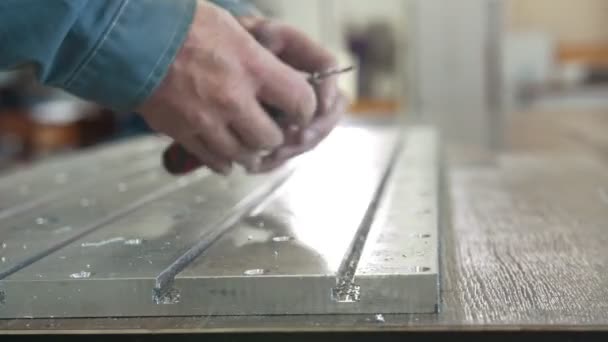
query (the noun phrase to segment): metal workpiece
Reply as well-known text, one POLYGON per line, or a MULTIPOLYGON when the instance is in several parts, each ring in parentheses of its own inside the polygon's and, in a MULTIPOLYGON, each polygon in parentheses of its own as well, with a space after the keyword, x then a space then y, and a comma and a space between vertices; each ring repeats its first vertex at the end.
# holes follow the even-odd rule
MULTIPOLYGON (((32 210, 0 219, 0 318, 47 317, 131 317, 209 315, 250 315, 368 313, 429 313, 438 310, 437 187, 438 179, 437 140, 432 130, 425 128, 406 128, 388 125, 350 124, 339 128, 315 151, 270 174, 253 176, 239 170, 226 179, 203 170, 178 179, 162 172, 159 164, 140 167, 135 163, 108 171, 102 180, 68 191, 63 188, 53 201, 35 206, 32 210)), ((104 164, 131 154, 127 142, 120 153, 110 156, 104 149, 94 153, 106 153, 104 164)), ((63 162, 76 170, 81 162, 67 159, 63 162)), ((158 154, 166 145, 160 143, 154 149, 158 154)))
POLYGON ((1 221, 0 233, 2 244, 0 248, 0 279, 44 257, 53 250, 62 248, 80 237, 88 234, 121 217, 129 214, 141 205, 179 189, 180 185, 176 181, 165 175, 159 170, 137 170, 121 177, 103 179, 88 188, 75 192, 71 192, 44 205, 37 206, 25 213, 12 216, 1 221))
POLYGON ((417 308, 409 312, 434 312, 438 310, 439 286, 439 262, 438 258, 439 224, 439 175, 438 138, 432 130, 412 130, 405 137, 404 147, 394 166, 393 176, 381 199, 376 218, 371 228, 354 277, 355 282, 361 289, 361 303, 367 305, 375 305, 386 308, 384 312, 403 313, 402 307, 410 307, 417 308))
POLYGON ((158 164, 157 158, 152 159, 165 144, 161 138, 138 138, 128 144, 114 144, 102 149, 93 149, 85 154, 69 157, 63 157, 50 160, 35 168, 19 170, 0 178, 0 219, 28 211, 40 205, 51 201, 68 192, 74 192, 98 182, 109 177, 118 177, 122 174, 127 174, 134 169, 145 167, 151 163, 158 164))
POLYGON ((167 145, 167 140, 159 137, 132 138, 127 142, 123 141, 107 144, 102 147, 87 148, 81 154, 68 154, 46 160, 33 168, 19 168, 8 171, 11 173, 0 173, 0 194, 13 187, 17 188, 22 187, 31 189, 33 181, 41 184, 48 183, 65 184, 72 180, 82 179, 82 176, 75 178, 68 175, 72 172, 82 175, 90 172, 109 171, 105 166, 120 167, 127 163, 147 158, 151 155, 159 153, 160 149, 167 145))

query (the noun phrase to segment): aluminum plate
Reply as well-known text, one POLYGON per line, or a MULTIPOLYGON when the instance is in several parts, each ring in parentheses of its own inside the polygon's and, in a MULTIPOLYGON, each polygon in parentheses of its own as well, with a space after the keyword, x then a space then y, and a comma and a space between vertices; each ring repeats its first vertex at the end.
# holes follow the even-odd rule
MULTIPOLYGON (((91 154, 103 154, 104 158, 84 157, 69 158, 50 166, 48 161, 27 174, 27 182, 44 185, 57 181, 48 174, 67 166, 82 173, 89 169, 108 168, 96 181, 84 180, 56 188, 48 186, 44 195, 53 200, 16 204, 29 210, 14 211, 15 205, 0 212, 0 318, 185 316, 190 315, 244 315, 370 313, 430 313, 438 310, 437 139, 433 130, 422 127, 412 127, 402 131, 391 125, 349 125, 340 128, 316 151, 273 173, 261 176, 249 176, 240 171, 225 179, 203 171, 181 178, 172 178, 161 171, 158 164, 143 158, 136 162, 124 162, 146 146, 156 158, 164 143, 154 139, 127 143, 110 153, 106 148, 91 154)), ((6 184, 17 183, 0 178, 0 186, 6 184)), ((9 175, 15 179, 23 180, 25 176, 9 175)))

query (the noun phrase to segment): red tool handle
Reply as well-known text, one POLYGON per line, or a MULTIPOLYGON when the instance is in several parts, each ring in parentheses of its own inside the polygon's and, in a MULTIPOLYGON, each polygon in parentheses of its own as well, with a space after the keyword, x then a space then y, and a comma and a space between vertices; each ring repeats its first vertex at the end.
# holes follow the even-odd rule
POLYGON ((163 156, 163 166, 170 174, 175 175, 184 175, 189 173, 203 166, 203 164, 194 156, 179 144, 174 143, 164 151, 163 156))

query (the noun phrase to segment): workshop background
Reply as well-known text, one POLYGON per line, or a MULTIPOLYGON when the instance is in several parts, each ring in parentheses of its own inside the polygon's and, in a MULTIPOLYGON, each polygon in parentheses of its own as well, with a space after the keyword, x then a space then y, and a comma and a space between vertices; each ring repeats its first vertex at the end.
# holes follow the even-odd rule
POLYGON ((296 25, 336 53, 343 65, 357 64, 357 72, 340 77, 341 85, 353 101, 347 116, 366 119, 347 122, 320 149, 297 164, 263 176, 247 176, 240 169, 227 179, 202 170, 180 178, 168 175, 159 163, 165 139, 134 139, 152 133, 135 113, 115 113, 36 84, 25 70, 2 74, 0 97, 0 173, 4 175, 0 197, 0 329, 1 333, 145 334, 157 341, 174 334, 228 333, 282 333, 273 337, 288 340, 317 339, 317 335, 288 336, 302 332, 337 333, 397 340, 438 332, 453 340, 511 332, 515 337, 491 341, 523 341, 551 335, 551 341, 607 340, 570 338, 576 333, 608 332, 608 166, 608 0, 257 0, 263 12, 296 25), (131 142, 45 163, 31 171, 18 169, 38 160, 120 140, 131 142), (441 145, 434 129, 418 123, 435 125, 441 132, 441 145))
MULTIPOLYGON (((602 0, 476 0, 464 2, 441 0, 313 0, 301 1, 279 0, 259 0, 255 3, 269 16, 275 16, 300 28, 333 50, 344 65, 355 63, 359 72, 341 79, 343 88, 354 101, 349 115, 404 115, 407 119, 431 122, 442 128, 447 142, 486 148, 516 147, 531 139, 549 149, 555 141, 546 141, 534 134, 523 134, 531 122, 539 123, 574 122, 582 131, 602 128, 596 123, 605 121, 608 110, 608 3, 602 0)), ((36 160, 110 141, 151 133, 136 113, 116 113, 79 100, 60 91, 37 86, 32 74, 25 71, 0 72, 0 170, 29 163, 36 160)))

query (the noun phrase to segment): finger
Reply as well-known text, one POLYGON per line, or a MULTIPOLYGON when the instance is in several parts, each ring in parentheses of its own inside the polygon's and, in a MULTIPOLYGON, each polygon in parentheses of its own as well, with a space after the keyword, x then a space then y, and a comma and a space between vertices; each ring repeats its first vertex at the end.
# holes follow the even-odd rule
POLYGON ((300 141, 304 143, 312 143, 316 146, 329 135, 336 126, 346 112, 348 105, 348 100, 344 95, 339 92, 337 92, 330 108, 324 115, 317 117, 308 129, 300 133, 300 141))
POLYGON ((259 165, 256 169, 248 171, 252 174, 257 174, 268 173, 277 169, 285 165, 288 161, 289 160, 272 160, 274 161, 269 161, 259 165))
MULTIPOLYGON (((306 35, 290 26, 274 21, 256 21, 246 26, 257 40, 261 44, 271 51, 287 64, 299 70, 311 73, 332 69, 337 67, 337 61, 330 51, 315 42, 306 35)), ((317 115, 321 115, 329 110, 338 91, 338 87, 336 77, 330 77, 317 84, 317 96, 318 100, 317 111, 317 115)))
POLYGON ((318 102, 318 109, 316 115, 321 116, 330 115, 332 112, 332 107, 335 102, 337 97, 339 93, 337 81, 335 77, 331 77, 316 83, 316 88, 315 86, 318 102))
POLYGON ((262 158, 258 156, 254 155, 249 155, 245 158, 244 158, 239 162, 242 167, 249 173, 253 173, 260 167, 262 158))
POLYGON ((258 21, 248 27, 250 32, 258 42, 280 58, 280 59, 296 69, 310 73, 317 72, 336 67, 338 63, 332 53, 310 38, 304 33, 288 25, 275 21, 264 20, 258 21))
POLYGON ((268 114, 260 105, 257 100, 253 99, 243 104, 247 107, 240 111, 241 115, 236 114, 234 119, 230 122, 230 128, 235 134, 245 147, 249 151, 272 150, 282 145, 284 141, 284 136, 282 131, 279 127, 268 114))
MULTIPOLYGON (((279 160, 270 156, 276 155, 276 152, 273 152, 265 155, 258 155, 254 158, 250 159, 246 164, 243 164, 248 172, 252 174, 263 173, 269 172, 280 167, 287 162, 287 158, 279 160)), ((301 140, 300 134, 301 136, 300 130, 296 130, 292 128, 285 129, 285 139, 284 146, 297 146, 301 140)))
POLYGON ((246 149, 235 134, 233 134, 229 127, 219 125, 215 127, 205 127, 203 132, 196 135, 196 139, 212 154, 224 160, 228 160, 233 161, 246 151, 246 149))
POLYGON ((207 148, 197 136, 193 136, 186 138, 182 138, 178 141, 186 150, 195 156, 199 159, 200 163, 208 167, 213 171, 220 174, 227 175, 232 171, 232 163, 231 161, 218 156, 214 154, 210 151, 207 148))
POLYGON ((268 52, 267 63, 259 63, 257 73, 260 81, 259 88, 257 93, 258 99, 263 104, 277 108, 285 114, 285 121, 300 126, 305 126, 312 120, 317 108, 317 100, 315 91, 312 86, 303 75, 291 67, 277 59, 268 52))
POLYGON ((327 115, 319 117, 312 123, 312 125, 303 132, 299 144, 292 144, 282 147, 266 158, 263 159, 256 172, 267 172, 278 167, 283 164, 288 160, 313 149, 330 134, 339 121, 347 106, 347 99, 340 94, 332 106, 332 110, 327 115))

